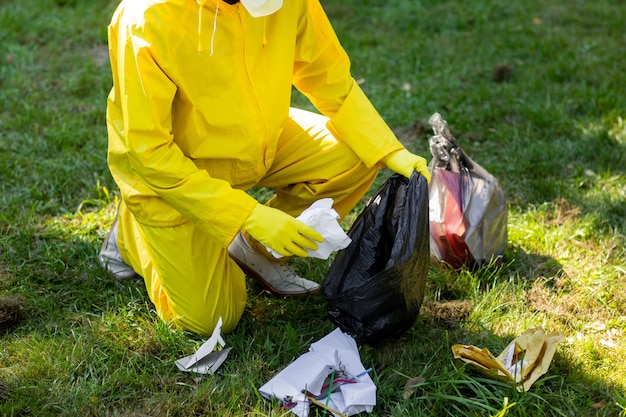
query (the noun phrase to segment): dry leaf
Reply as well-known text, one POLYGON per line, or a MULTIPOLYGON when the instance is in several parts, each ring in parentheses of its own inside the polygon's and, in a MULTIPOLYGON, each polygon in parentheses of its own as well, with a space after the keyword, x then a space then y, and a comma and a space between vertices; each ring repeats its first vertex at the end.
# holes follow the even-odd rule
POLYGON ((424 384, 426 381, 424 377, 418 376, 419 377, 410 378, 407 382, 406 384, 402 395, 405 400, 409 398, 415 391, 418 386, 424 384))
POLYGON ((605 406, 607 402, 605 401, 607 400, 602 400, 602 401, 595 403, 592 406, 592 408, 597 409, 599 409, 605 406))

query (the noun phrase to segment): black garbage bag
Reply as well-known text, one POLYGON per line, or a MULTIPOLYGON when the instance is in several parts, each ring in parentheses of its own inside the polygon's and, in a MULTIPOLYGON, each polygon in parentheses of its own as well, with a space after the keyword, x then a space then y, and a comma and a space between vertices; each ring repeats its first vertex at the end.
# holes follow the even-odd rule
POLYGON ((468 156, 459 145, 447 126, 447 122, 436 112, 429 120, 435 135, 428 140, 433 158, 429 166, 431 177, 429 188, 431 251, 434 258, 456 268, 464 266, 476 268, 502 256, 507 242, 507 205, 503 189, 494 176, 468 156))
POLYGON ((402 333, 412 326, 418 314, 423 300, 430 259, 429 245, 428 198, 428 183, 422 175, 414 173, 410 180, 396 173, 386 181, 357 218, 348 232, 352 242, 348 247, 338 253, 328 272, 322 285, 322 294, 327 302, 329 319, 343 331, 354 336, 359 343, 373 344, 402 333))

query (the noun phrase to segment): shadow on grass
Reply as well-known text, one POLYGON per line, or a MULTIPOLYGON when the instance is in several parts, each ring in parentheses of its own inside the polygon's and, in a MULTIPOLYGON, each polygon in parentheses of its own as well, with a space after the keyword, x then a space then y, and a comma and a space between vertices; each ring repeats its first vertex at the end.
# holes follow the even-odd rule
POLYGON ((527 252, 517 245, 509 245, 505 251, 505 261, 507 265, 506 269, 507 275, 513 276, 517 276, 526 281, 531 281, 538 278, 553 277, 558 277, 564 274, 563 265, 558 261, 552 257, 545 255, 530 253, 527 252))
POLYGON ((388 405, 388 415, 400 415, 404 413, 421 416, 496 415, 509 403, 508 415, 519 416, 540 415, 553 416, 586 415, 617 416, 626 403, 620 386, 585 372, 585 363, 570 349, 559 348, 548 373, 539 379, 528 392, 520 393, 509 385, 483 378, 473 367, 453 358, 451 348, 452 344, 465 344, 489 349, 496 357, 519 334, 493 333, 493 316, 502 316, 507 321, 514 320, 517 313, 521 322, 529 322, 529 316, 547 314, 552 318, 567 325, 577 312, 563 309, 555 301, 559 292, 559 278, 565 274, 562 265, 551 257, 524 252, 520 247, 507 248, 504 264, 484 267, 473 272, 432 267, 427 295, 435 299, 425 301, 421 314, 412 330, 399 339, 386 342, 378 348, 366 350, 381 369, 387 370, 385 377, 393 383, 393 399, 388 405), (477 314, 470 314, 467 310, 472 308, 469 299, 479 303, 477 314), (505 296, 512 288, 514 292, 505 296))
MULTIPOLYGON (((507 415, 516 416, 542 415, 547 416, 618 416, 626 403, 621 387, 587 373, 580 358, 567 349, 559 348, 547 373, 534 383, 529 391, 520 393, 508 384, 484 378, 475 368, 453 358, 451 347, 455 344, 465 344, 489 349, 496 357, 518 334, 494 333, 481 317, 489 312, 479 312, 478 317, 471 317, 468 311, 469 299, 479 299, 482 303, 491 291, 505 284, 514 275, 520 282, 521 287, 528 286, 529 292, 523 291, 528 311, 551 311, 556 307, 546 299, 535 300, 534 285, 547 286, 550 293, 558 292, 554 278, 564 274, 562 265, 551 257, 527 253, 516 246, 507 251, 505 264, 483 268, 475 272, 446 270, 439 267, 431 267, 428 295, 440 301, 426 301, 420 316, 411 330, 399 338, 389 340, 374 348, 363 347, 363 359, 372 361, 377 372, 376 382, 383 395, 378 410, 383 415, 450 416, 467 415, 496 415, 509 405, 507 415)), ((510 316, 515 313, 504 308, 502 313, 510 316)))

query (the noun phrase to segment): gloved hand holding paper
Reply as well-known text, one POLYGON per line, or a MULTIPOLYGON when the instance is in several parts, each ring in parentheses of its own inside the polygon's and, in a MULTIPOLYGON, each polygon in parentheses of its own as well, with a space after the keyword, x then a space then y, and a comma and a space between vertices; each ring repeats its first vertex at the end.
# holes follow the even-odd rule
MULTIPOLYGON (((346 248, 350 244, 351 240, 339 225, 338 220, 340 217, 336 211, 332 208, 333 202, 332 198, 325 198, 317 201, 304 211, 297 219, 314 229, 324 237, 324 241, 319 243, 316 250, 307 250, 308 256, 321 259, 327 259, 332 252, 346 248)), ((274 257, 278 258, 282 257, 282 255, 268 248, 274 257)))

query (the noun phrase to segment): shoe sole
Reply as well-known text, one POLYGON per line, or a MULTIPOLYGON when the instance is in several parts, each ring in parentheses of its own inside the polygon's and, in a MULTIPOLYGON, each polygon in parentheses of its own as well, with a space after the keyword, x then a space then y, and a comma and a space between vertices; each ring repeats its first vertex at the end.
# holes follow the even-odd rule
POLYGON ((120 272, 116 273, 111 270, 108 266, 108 262, 101 260, 100 254, 106 250, 110 236, 113 230, 114 225, 118 222, 118 215, 117 212, 111 227, 104 240, 102 245, 98 256, 98 260, 103 269, 109 274, 109 276, 116 280, 129 280, 141 277, 131 268, 129 272, 120 272))
POLYGON ((231 255, 231 259, 233 259, 246 275, 253 279, 256 282, 264 289, 271 293, 272 295, 280 297, 292 297, 297 298, 304 297, 317 294, 320 292, 320 288, 312 290, 306 290, 300 293, 289 293, 278 290, 272 286, 262 277, 257 273, 242 262, 237 259, 231 255))

